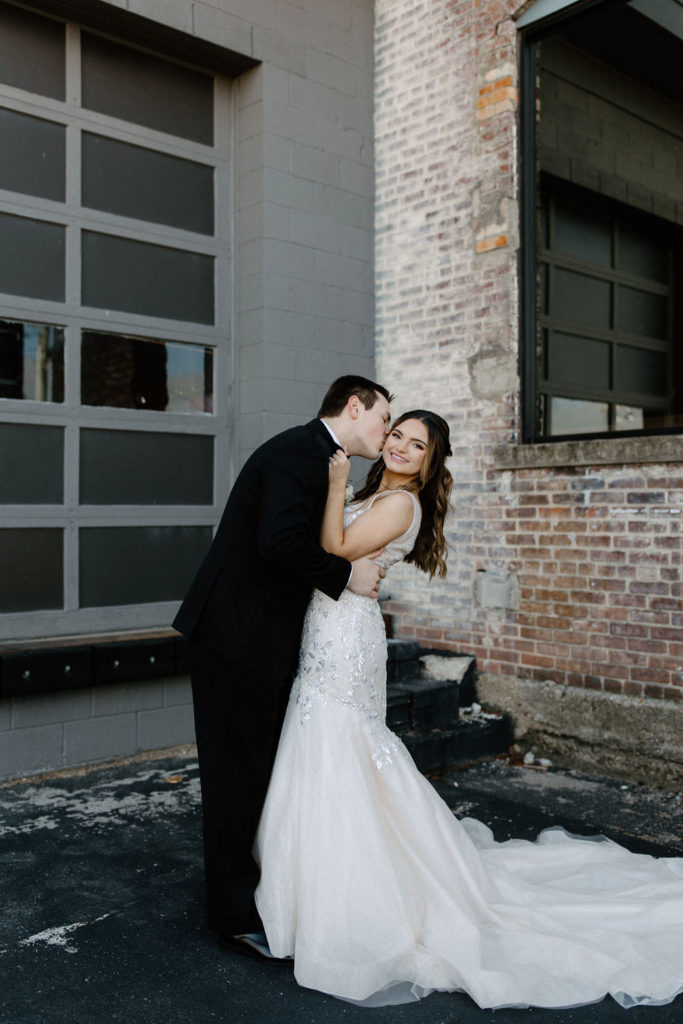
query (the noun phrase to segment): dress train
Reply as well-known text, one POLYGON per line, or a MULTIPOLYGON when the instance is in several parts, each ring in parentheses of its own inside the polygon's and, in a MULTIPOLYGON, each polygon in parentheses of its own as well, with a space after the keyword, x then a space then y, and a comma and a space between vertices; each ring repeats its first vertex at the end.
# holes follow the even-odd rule
MULTIPOLYGON (((517 839, 497 844, 487 826, 473 819, 458 820, 415 766, 406 748, 385 724, 386 652, 383 623, 377 603, 346 591, 337 603, 315 591, 306 616, 299 670, 293 687, 255 849, 263 875, 255 897, 272 952, 293 958, 298 983, 367 1006, 411 1001, 434 991, 466 991, 480 1007, 566 1007, 598 1001, 608 993, 623 1006, 668 1003, 683 990, 683 860, 633 854, 608 839, 574 837, 561 828, 546 829, 534 843, 517 839)), ((415 523, 384 557, 394 561, 413 546, 415 523)))

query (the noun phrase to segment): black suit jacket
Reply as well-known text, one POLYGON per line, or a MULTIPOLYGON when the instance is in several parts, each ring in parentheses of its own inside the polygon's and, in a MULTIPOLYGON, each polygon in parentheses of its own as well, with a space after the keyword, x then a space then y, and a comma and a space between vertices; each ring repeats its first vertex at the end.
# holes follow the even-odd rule
POLYGON ((288 677, 296 666, 304 614, 313 588, 319 589, 336 600, 344 590, 351 572, 349 561, 325 552, 319 545, 319 533, 327 494, 329 457, 337 447, 323 423, 318 419, 288 430, 262 444, 247 461, 234 484, 212 545, 173 623, 175 629, 221 655, 281 681, 288 677))

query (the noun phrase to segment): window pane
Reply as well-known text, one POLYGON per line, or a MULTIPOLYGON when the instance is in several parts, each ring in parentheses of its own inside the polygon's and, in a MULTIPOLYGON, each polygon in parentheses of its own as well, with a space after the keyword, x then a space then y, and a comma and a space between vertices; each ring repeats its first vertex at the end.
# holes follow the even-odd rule
POLYGON ((540 219, 539 228, 540 234, 538 240, 541 248, 550 248, 549 213, 550 202, 547 197, 543 197, 540 213, 540 219))
POLYGON ((641 430, 644 426, 644 411, 642 408, 623 405, 615 405, 615 430, 641 430))
POLYGON ((80 533, 80 607, 110 606, 178 600, 183 597, 211 542, 212 532, 211 527, 107 527, 81 528, 80 533))
POLYGON ((650 430, 658 430, 662 428, 683 428, 683 412, 679 411, 665 412, 661 408, 655 409, 646 409, 643 410, 644 423, 643 424, 644 428, 650 430))
POLYGON ((547 329, 542 329, 541 334, 540 345, 537 353, 538 357, 539 368, 542 380, 547 381, 549 376, 549 333, 547 329))
POLYGON ((42 17, 2 2, 0 6, 0 81, 11 86, 61 100, 65 98, 65 23, 42 17))
POLYGON ((211 349, 187 344, 92 332, 83 332, 81 355, 81 402, 87 405, 123 408, 139 408, 186 413, 211 413, 213 405, 213 353, 211 349))
POLYGON ((167 343, 167 380, 169 392, 169 399, 166 410, 178 413, 213 413, 213 349, 176 343, 167 343))
POLYGON ((550 332, 549 379, 557 387, 610 388, 609 360, 610 348, 609 343, 559 332, 550 332))
POLYGON ((172 62, 87 33, 82 33, 82 73, 83 107, 177 136, 209 145, 213 144, 213 78, 172 62))
POLYGON ((82 184, 84 205, 102 211, 207 234, 213 234, 214 222, 213 197, 213 169, 205 165, 84 132, 82 139, 82 184))
POLYGON ((20 612, 63 607, 63 539, 61 530, 49 528, 0 529, 0 613, 20 612))
POLYGON ((623 331, 660 339, 667 339, 667 327, 668 297, 654 294, 625 286, 620 286, 618 294, 619 298, 618 313, 618 326, 623 331))
POLYGON ((546 316, 549 312, 549 287, 550 269, 548 264, 543 262, 540 265, 539 285, 540 289, 540 304, 542 313, 546 316))
POLYGON ((559 195, 540 193, 542 216, 537 218, 537 286, 535 307, 526 311, 537 327, 526 339, 535 374, 535 389, 529 394, 526 413, 540 436, 667 429, 682 423, 679 356, 675 344, 676 313, 674 287, 677 271, 677 236, 660 221, 635 211, 632 215, 596 194, 566 185, 574 191, 559 195))
POLYGON ((63 428, 18 424, 0 424, 0 502, 15 503, 60 504, 63 500, 63 428))
POLYGON ((551 435, 603 432, 608 431, 608 424, 609 408, 607 403, 594 402, 557 397, 553 397, 550 404, 551 408, 551 422, 550 431, 551 435))
POLYGON ((554 273, 551 315, 562 318, 606 328, 611 327, 611 283, 586 275, 557 268, 554 273))
POLYGON ((80 469, 80 500, 82 504, 122 505, 127 504, 213 504, 213 437, 111 430, 82 429, 80 433, 81 448, 80 469))
POLYGON ((0 188, 58 201, 65 201, 65 126, 56 123, 0 108, 0 188))
POLYGON ((585 261, 611 267, 612 259, 612 231, 610 222, 593 215, 586 211, 581 211, 557 202, 555 208, 553 249, 585 261))
POLYGON ((628 225, 620 225, 618 239, 618 265, 621 270, 663 283, 668 281, 668 247, 655 237, 635 227, 628 225))
POLYGON ((36 401, 64 402, 64 328, 47 325, 0 320, 0 398, 25 399, 36 401))
POLYGON ((65 230, 63 226, 0 213, 0 292, 63 302, 65 285, 65 230))
POLYGON ((92 232, 84 231, 82 235, 82 300, 84 305, 117 310, 151 316, 205 323, 214 323, 213 258, 209 256, 92 232))
POLYGON ((667 393, 667 380, 668 360, 665 353, 621 345, 616 348, 615 377, 615 388, 618 390, 665 397, 667 393))

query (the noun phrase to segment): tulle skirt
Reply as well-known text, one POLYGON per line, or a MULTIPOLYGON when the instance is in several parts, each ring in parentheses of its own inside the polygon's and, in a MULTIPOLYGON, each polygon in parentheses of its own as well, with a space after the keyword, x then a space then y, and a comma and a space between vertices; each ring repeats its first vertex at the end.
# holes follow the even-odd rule
MULTIPOLYGON (((634 855, 603 836, 590 839, 572 836, 559 827, 545 830, 534 843, 518 839, 497 844, 487 826, 473 819, 458 820, 417 769, 405 747, 384 723, 384 696, 376 672, 383 674, 382 642, 367 619, 361 631, 376 638, 364 647, 364 670, 372 684, 365 693, 362 684, 348 685, 346 649, 328 622, 317 635, 324 645, 331 627, 333 644, 296 679, 254 850, 263 870, 256 901, 272 952, 293 958, 298 983, 353 1002, 374 1005, 411 1001, 434 991, 466 991, 480 1007, 565 1007, 598 1001, 608 993, 623 1006, 669 1003, 683 988, 683 860, 634 855)), ((359 614, 372 615, 366 605, 359 614)))

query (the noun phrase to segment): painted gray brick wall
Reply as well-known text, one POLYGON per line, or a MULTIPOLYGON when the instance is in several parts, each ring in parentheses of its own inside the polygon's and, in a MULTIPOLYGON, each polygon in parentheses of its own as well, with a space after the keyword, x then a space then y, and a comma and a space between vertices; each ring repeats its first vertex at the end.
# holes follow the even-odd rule
MULTIPOLYGON (((239 212, 238 284, 239 390, 239 461, 270 435, 314 415, 326 386, 332 378, 347 372, 373 373, 373 219, 371 55, 365 68, 356 68, 346 61, 347 79, 339 73, 340 57, 330 64, 329 81, 309 80, 284 68, 265 64, 242 77, 239 88, 238 200, 239 212), (346 93, 328 82, 337 82, 354 92, 346 93)), ((312 73, 322 79, 326 53, 310 50, 312 73)), ((365 27, 371 43, 371 20, 365 27)))
POLYGON ((194 742, 194 724, 189 679, 183 677, 6 699, 0 702, 0 779, 12 779, 40 772, 69 768, 99 761, 130 756, 146 750, 159 749, 194 742))
MULTIPOLYGON (((217 478, 218 502, 225 501, 234 472, 250 451, 273 433, 314 416, 327 383, 341 373, 374 374, 373 303, 373 0, 110 0, 112 6, 256 59, 262 63, 233 82, 235 191, 232 209, 222 211, 222 227, 234 241, 233 356, 217 369, 232 380, 232 462, 217 478)), ((194 736, 188 680, 156 680, 133 685, 0 700, 0 780, 191 742, 194 736)))

